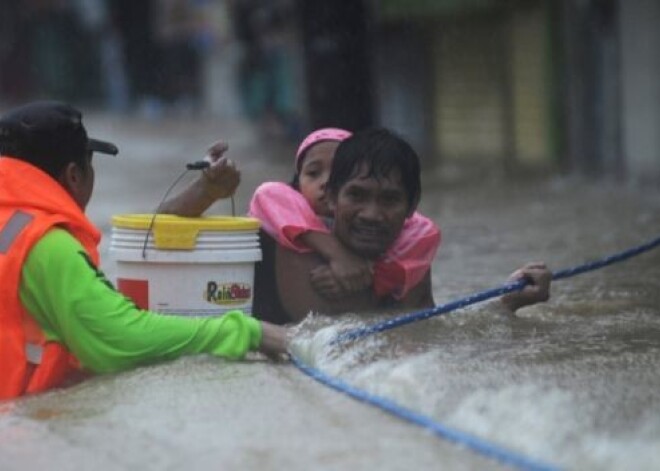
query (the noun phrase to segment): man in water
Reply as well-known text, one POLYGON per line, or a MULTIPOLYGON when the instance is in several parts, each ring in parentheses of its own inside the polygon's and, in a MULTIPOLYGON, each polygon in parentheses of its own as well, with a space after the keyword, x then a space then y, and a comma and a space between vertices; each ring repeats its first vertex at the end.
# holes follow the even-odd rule
MULTIPOLYGON (((355 255, 375 261, 384 254, 400 234, 406 219, 415 211, 421 195, 420 166, 417 154, 404 140, 384 128, 358 132, 341 143, 336 151, 326 189, 331 209, 334 214, 332 232, 339 242, 355 255)), ((377 297, 371 286, 355 292, 344 292, 337 296, 326 296, 321 293, 333 291, 339 284, 326 262, 316 253, 297 253, 279 245, 266 233, 262 232, 263 261, 257 264, 255 281, 254 312, 261 319, 278 324, 300 321, 311 311, 327 314, 346 312, 391 310, 404 311, 434 307, 430 272, 401 299, 396 299, 389 295, 377 297)), ((548 299, 551 274, 543 263, 529 263, 515 272, 514 277, 527 279, 529 283, 522 291, 503 296, 496 304, 497 308, 511 313, 519 308, 548 299)))
MULTIPOLYGON (((11 110, 0 118, 0 320, 0 400, 43 391, 72 383, 89 373, 115 372, 191 354, 206 353, 225 358, 238 359, 252 349, 275 356, 287 351, 287 329, 232 311, 220 317, 200 318, 165 316, 139 309, 128 299, 116 291, 99 269, 98 245, 102 234, 85 216, 84 211, 92 195, 94 184, 93 153, 117 155, 118 150, 113 144, 88 138, 80 112, 67 104, 55 102, 36 102, 11 110)), ((215 161, 208 173, 166 205, 169 211, 192 215, 216 198, 231 195, 238 184, 238 171, 228 162, 219 158, 225 147, 211 148, 215 161)))

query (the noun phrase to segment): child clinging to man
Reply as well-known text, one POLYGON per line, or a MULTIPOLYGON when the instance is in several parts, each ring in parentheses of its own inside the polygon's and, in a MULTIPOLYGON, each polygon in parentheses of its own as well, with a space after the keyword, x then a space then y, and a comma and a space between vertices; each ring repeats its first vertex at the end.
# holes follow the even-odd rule
POLYGON ((281 246, 297 252, 317 252, 327 263, 334 277, 314 286, 321 295, 331 298, 373 287, 375 295, 379 297, 389 295, 397 299, 405 297, 409 290, 420 282, 429 270, 440 242, 441 237, 439 229, 431 220, 415 211, 408 216, 399 237, 384 255, 374 262, 358 256, 346 249, 331 233, 333 213, 325 189, 330 173, 335 152, 341 142, 351 136, 351 132, 338 128, 323 128, 310 133, 301 143, 295 156, 295 172, 290 184, 279 182, 265 182, 257 188, 250 203, 249 214, 261 221, 263 230, 276 240, 281 246))

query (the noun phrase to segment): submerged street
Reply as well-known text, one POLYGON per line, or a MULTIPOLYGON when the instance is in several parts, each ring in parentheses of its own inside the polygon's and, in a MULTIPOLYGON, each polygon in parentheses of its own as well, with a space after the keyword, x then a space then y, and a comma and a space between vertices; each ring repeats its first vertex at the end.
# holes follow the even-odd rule
MULTIPOLYGON (((526 456, 566 469, 652 469, 660 458, 660 373, 660 248, 625 262, 553 284, 551 301, 522 310, 515 319, 490 314, 487 304, 421 322, 358 342, 340 351, 329 350, 322 342, 341 328, 365 321, 351 315, 336 321, 317 315, 307 320, 294 347, 318 368, 362 389, 385 397, 447 425, 526 456)), ((257 357, 234 363, 206 357, 192 357, 127 373, 94 378, 73 388, 0 405, 0 451, 4 469, 25 470, 45 466, 56 469, 141 470, 195 469, 300 470, 508 469, 501 465, 318 384, 289 364, 274 364, 257 357)), ((660 191, 654 188, 560 176, 505 178, 495 169, 472 170, 468 167, 426 166, 420 211, 437 222, 444 236, 433 267, 433 293, 438 304, 504 283, 512 270, 528 261, 544 260, 553 271, 570 267, 642 244, 660 235, 660 191)), ((152 122, 106 115, 85 114, 89 134, 115 142, 121 151, 117 158, 95 157, 96 187, 87 214, 103 230, 102 267, 112 281, 114 269, 107 250, 113 214, 152 212, 188 162, 202 159, 205 149, 218 138, 229 141, 229 154, 242 171, 242 182, 235 199, 237 216, 245 213, 251 193, 261 181, 291 179, 295 145, 260 141, 245 122, 192 119, 152 122)), ((231 214, 230 201, 222 201, 208 213, 231 214)))

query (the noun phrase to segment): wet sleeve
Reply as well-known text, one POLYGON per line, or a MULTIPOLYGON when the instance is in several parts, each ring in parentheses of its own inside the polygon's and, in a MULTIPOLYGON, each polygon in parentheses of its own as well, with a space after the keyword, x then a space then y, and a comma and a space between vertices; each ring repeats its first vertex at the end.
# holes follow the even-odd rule
POLYGON ((42 328, 48 340, 64 343, 86 368, 98 373, 112 372, 190 354, 207 353, 224 358, 237 359, 243 357, 248 350, 256 350, 261 343, 261 322, 238 311, 232 311, 222 316, 210 318, 192 318, 180 316, 167 316, 139 309, 128 299, 114 289, 102 272, 93 266, 79 242, 63 229, 50 230, 33 248, 23 267, 20 289, 21 301, 42 328))
POLYGON ((438 227, 427 217, 415 212, 411 217, 407 219, 399 236, 382 259, 377 262, 374 267, 374 288, 377 295, 382 296, 390 294, 396 299, 402 299, 409 293, 411 289, 421 282, 426 274, 430 269, 441 240, 441 233, 438 227))
POLYGON ((262 224, 262 228, 282 246, 299 253, 309 252, 312 250, 299 240, 299 236, 304 233, 310 231, 329 233, 328 229, 321 219, 316 215, 303 195, 288 185, 280 182, 266 182, 256 189, 249 206, 249 215, 260 220, 262 224))

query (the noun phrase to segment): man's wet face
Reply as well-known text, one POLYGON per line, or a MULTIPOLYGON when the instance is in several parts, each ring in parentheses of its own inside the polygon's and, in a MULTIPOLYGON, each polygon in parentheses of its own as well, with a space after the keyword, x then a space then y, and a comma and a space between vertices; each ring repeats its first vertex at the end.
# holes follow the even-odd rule
POLYGON ((409 211, 407 196, 398 169, 393 169, 388 176, 372 177, 367 177, 368 169, 364 165, 357 174, 343 185, 333 199, 335 218, 334 234, 346 246, 355 253, 370 259, 375 259, 384 253, 389 248, 399 235, 409 211))

